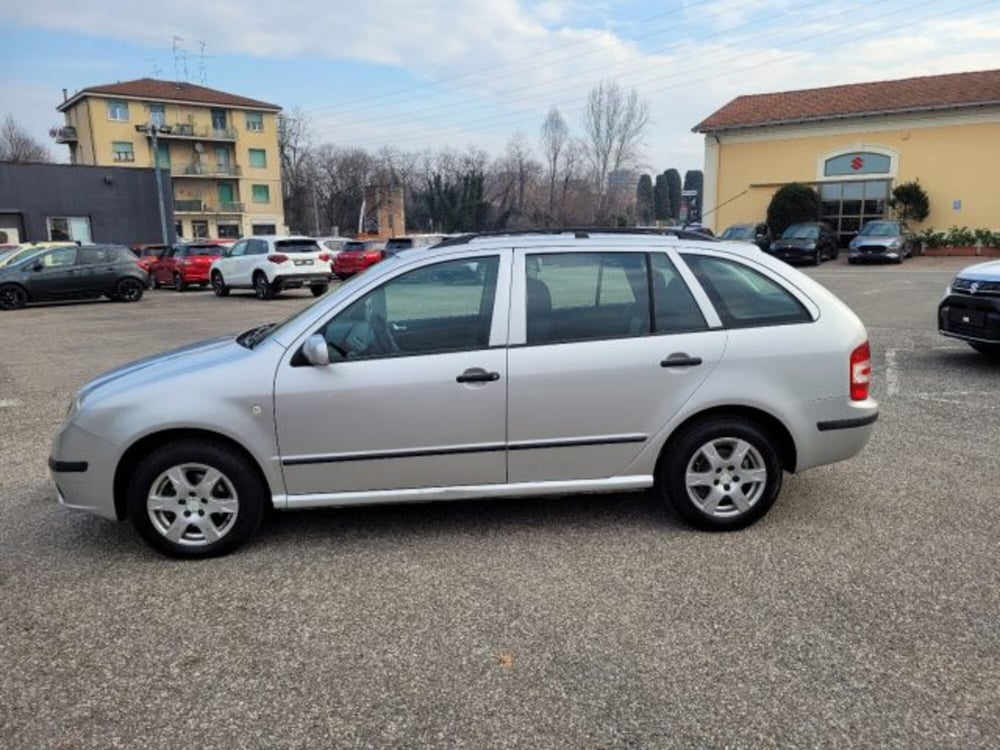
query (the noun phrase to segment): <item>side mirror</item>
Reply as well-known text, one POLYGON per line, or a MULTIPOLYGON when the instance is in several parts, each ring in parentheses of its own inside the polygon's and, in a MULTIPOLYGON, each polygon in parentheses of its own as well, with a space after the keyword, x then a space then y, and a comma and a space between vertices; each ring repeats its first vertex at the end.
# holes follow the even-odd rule
POLYGON ((42 271, 44 268, 44 264, 40 261, 38 261, 33 265, 32 270, 36 272, 42 271))
POLYGON ((221 257, 226 258, 230 257, 231 253, 230 249, 226 248, 228 249, 223 249, 220 254, 221 257))
POLYGON ((330 364, 330 359, 329 352, 326 341, 323 335, 319 334, 313 334, 307 340, 303 346, 302 352, 307 361, 313 366, 322 367, 330 364))

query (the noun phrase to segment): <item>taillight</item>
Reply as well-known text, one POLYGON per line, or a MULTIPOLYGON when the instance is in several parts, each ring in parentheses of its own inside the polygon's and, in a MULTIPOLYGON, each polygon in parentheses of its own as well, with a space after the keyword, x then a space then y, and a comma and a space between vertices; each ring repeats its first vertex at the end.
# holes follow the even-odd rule
POLYGON ((280 264, 285 262, 289 259, 286 255, 282 254, 271 254, 267 256, 267 260, 273 263, 280 264))
POLYGON ((852 400, 858 401, 868 399, 871 377, 871 360, 869 343, 866 341, 851 352, 850 359, 850 395, 852 400))
POLYGON ((383 253, 380 251, 373 251, 366 253, 365 257, 367 261, 368 260, 376 261, 377 262, 383 260, 383 253))
POLYGON ((318 256, 318 260, 323 261, 328 261, 331 259, 329 254, 327 253, 320 253, 318 256))

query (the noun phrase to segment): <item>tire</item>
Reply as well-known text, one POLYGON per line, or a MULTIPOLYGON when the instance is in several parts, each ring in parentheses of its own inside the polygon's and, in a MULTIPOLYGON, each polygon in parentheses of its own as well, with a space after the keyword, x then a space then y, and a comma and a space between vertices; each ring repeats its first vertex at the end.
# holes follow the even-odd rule
POLYGON ((188 286, 184 281, 183 278, 179 272, 175 272, 173 276, 173 284, 175 291, 182 292, 186 290, 188 286))
POLYGON ((855 258, 848 257, 848 263, 851 265, 856 265, 859 261, 855 258))
POLYGON ((0 287, 0 310, 16 310, 24 307, 28 300, 28 295, 26 290, 22 287, 16 284, 7 284, 0 287))
POLYGON ((974 350, 988 358, 1000 361, 1000 344, 994 344, 979 342, 967 342, 974 350))
POLYGON ((712 531, 729 531, 747 527, 765 515, 778 496, 782 482, 782 466, 771 437, 755 423, 739 417, 719 417, 695 423, 669 441, 657 471, 657 483, 664 500, 684 521, 697 528, 712 531), (729 463, 737 449, 744 453, 743 463, 729 463))
POLYGON ((328 291, 328 285, 324 284, 325 285, 314 285, 310 287, 310 291, 314 297, 320 297, 328 291))
POLYGON ((118 281, 114 290, 114 298, 123 302, 137 302, 142 299, 145 289, 145 285, 136 278, 127 277, 118 281))
POLYGON ((253 278, 253 286, 256 297, 260 300, 269 300, 273 298, 275 294, 274 289, 267 279, 265 274, 261 272, 257 272, 253 278))
POLYGON ((822 263, 822 253, 818 247, 814 252, 809 265, 818 266, 822 263))
POLYGON ((225 285, 222 274, 219 272, 212 273, 211 283, 214 294, 218 297, 227 297, 230 293, 230 288, 225 285))
POLYGON ((227 555, 245 542, 256 532, 264 515, 268 496, 258 470, 244 457, 225 445, 207 440, 186 440, 162 445, 144 458, 132 474, 127 489, 128 512, 133 527, 151 547, 170 557, 191 559, 227 555))
POLYGON ((158 284, 154 276, 151 272, 149 275, 147 288, 150 290, 154 290, 158 288, 158 284))

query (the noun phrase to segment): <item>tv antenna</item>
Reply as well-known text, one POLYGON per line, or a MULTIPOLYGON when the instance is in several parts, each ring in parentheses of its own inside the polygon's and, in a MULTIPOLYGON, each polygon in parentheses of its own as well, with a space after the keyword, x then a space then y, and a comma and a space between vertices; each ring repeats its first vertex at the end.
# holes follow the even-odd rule
POLYGON ((200 50, 199 54, 198 71, 198 75, 199 81, 202 86, 207 86, 207 74, 205 48, 206 50, 206 43, 203 39, 198 41, 200 50))
POLYGON ((173 50, 175 74, 175 80, 180 81, 189 82, 189 75, 186 50, 183 45, 183 38, 174 34, 173 39, 173 50), (183 71, 183 77, 180 75, 183 71))
POLYGON ((152 78, 156 79, 159 78, 162 73, 162 69, 159 67, 158 62, 156 58, 147 58, 147 62, 152 65, 151 74, 152 78))

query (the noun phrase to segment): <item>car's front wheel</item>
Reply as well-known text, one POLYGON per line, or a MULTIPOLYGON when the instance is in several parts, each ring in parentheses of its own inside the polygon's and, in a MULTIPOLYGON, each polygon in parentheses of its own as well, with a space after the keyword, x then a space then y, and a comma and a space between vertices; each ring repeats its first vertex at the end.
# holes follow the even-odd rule
POLYGON ((230 291, 229 287, 225 284, 222 274, 217 271, 212 273, 211 280, 212 288, 216 297, 226 297, 229 295, 230 291))
POLYGON ((985 356, 992 359, 996 359, 1000 360, 1000 344, 994 344, 979 342, 968 342, 971 347, 976 351, 985 356))
POLYGON ((13 310, 23 308, 29 299, 26 290, 22 287, 16 284, 7 284, 0 287, 0 310, 13 310))
POLYGON ((183 558, 200 558, 227 554, 249 539, 258 528, 264 515, 267 498, 263 482, 254 466, 236 451, 222 444, 204 440, 192 440, 166 444, 150 453, 137 467, 129 483, 127 496, 129 516, 134 527, 149 545, 168 556, 183 558))
POLYGON ((116 284, 114 294, 115 298, 124 302, 136 302, 142 299, 145 290, 145 286, 142 282, 134 278, 128 277, 122 279, 116 284))
POLYGON ((752 421, 736 417, 729 418, 721 417, 698 422, 687 428, 668 444, 658 470, 658 483, 660 491, 671 508, 687 522, 701 529, 717 531, 736 530, 750 525, 766 514, 776 499, 782 483, 782 466, 771 436, 752 421))
POLYGON ((187 289, 187 285, 182 276, 179 272, 175 272, 173 276, 173 283, 175 291, 182 292, 187 289))

